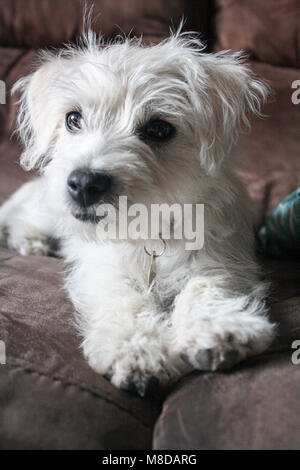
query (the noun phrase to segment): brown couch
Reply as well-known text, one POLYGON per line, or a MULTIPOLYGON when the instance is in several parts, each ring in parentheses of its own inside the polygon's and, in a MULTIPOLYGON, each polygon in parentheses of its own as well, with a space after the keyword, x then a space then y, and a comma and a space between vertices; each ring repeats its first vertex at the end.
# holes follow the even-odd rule
MULTIPOLYGON (((0 339, 6 342, 7 364, 0 367, 0 449, 168 449, 295 449, 300 447, 300 403, 299 398, 300 366, 293 365, 291 344, 294 339, 300 339, 300 273, 298 260, 264 260, 267 276, 272 282, 271 315, 280 324, 278 338, 266 354, 248 360, 226 373, 193 373, 180 381, 164 398, 145 400, 118 390, 106 380, 92 371, 82 357, 78 338, 72 324, 72 307, 61 287, 62 260, 35 256, 23 257, 2 246, 0 250, 0 339)), ((171 23, 178 24, 182 15, 186 17, 185 29, 200 31, 211 49, 244 49, 249 53, 252 66, 261 75, 269 80, 274 92, 273 100, 263 109, 268 118, 254 121, 252 133, 242 136, 234 153, 235 169, 245 182, 253 202, 256 225, 260 226, 276 204, 299 184, 299 151, 300 147, 299 108, 291 102, 291 82, 299 78, 299 32, 296 17, 298 0, 221 0, 215 4, 208 0, 197 1, 179 0, 95 0, 94 16, 100 13, 93 26, 110 38, 119 33, 120 28, 127 33, 133 28, 136 35, 143 33, 145 42, 158 41, 167 35, 171 23)), ((75 0, 0 0, 0 78, 6 82, 8 93, 15 80, 30 71, 38 47, 58 46, 65 41, 74 39, 80 34, 83 1, 75 0)), ((16 164, 20 150, 15 138, 9 139, 14 125, 16 107, 7 93, 7 104, 0 106, 0 203, 29 177, 16 164)))

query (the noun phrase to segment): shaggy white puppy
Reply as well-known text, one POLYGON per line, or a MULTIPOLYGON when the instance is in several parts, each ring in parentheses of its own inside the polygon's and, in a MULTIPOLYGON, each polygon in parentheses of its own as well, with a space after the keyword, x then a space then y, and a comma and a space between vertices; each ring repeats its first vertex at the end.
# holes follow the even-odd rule
POLYGON ((266 286, 260 279, 260 271, 254 257, 254 239, 244 192, 228 169, 227 158, 241 125, 248 125, 247 112, 259 114, 260 103, 267 95, 266 86, 252 74, 239 53, 224 52, 213 54, 203 54, 201 43, 191 36, 176 34, 158 45, 144 48, 138 40, 125 40, 106 46, 90 31, 77 47, 68 47, 57 54, 44 53, 36 71, 16 84, 15 89, 21 91, 18 129, 25 148, 20 162, 26 170, 39 167, 41 176, 21 187, 0 209, 0 225, 10 247, 25 255, 30 253, 47 254, 51 251, 51 239, 60 238, 61 252, 70 266, 65 285, 77 311, 76 319, 83 338, 83 351, 91 367, 99 373, 109 377, 116 386, 124 388, 134 387, 142 396, 153 378, 165 384, 192 369, 215 370, 227 368, 249 355, 260 353, 269 346, 274 336, 274 325, 268 320, 264 301, 266 286), (126 195, 129 207, 137 202, 150 209, 151 204, 205 204, 204 245, 200 250, 187 250, 183 239, 164 240, 163 254, 156 258, 155 273, 143 239, 112 240, 100 237, 97 228, 102 219, 96 210, 108 203, 118 209, 118 197, 126 195), (149 288, 148 272, 153 280, 149 288))

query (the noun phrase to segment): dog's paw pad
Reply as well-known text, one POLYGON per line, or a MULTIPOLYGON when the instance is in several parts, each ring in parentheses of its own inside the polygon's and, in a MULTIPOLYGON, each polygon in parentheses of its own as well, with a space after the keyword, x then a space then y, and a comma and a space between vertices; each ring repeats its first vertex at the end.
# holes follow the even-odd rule
POLYGON ((245 356, 245 352, 243 348, 235 349, 231 347, 226 347, 224 344, 224 347, 216 346, 215 348, 199 349, 195 352, 194 350, 188 351, 181 353, 181 358, 188 364, 192 366, 197 370, 210 371, 220 371, 229 369, 235 365, 242 360, 245 356))
POLYGON ((234 366, 242 358, 238 351, 232 349, 224 350, 215 349, 210 349, 199 350, 196 355, 195 359, 198 365, 201 370, 210 370, 214 371, 219 370, 225 370, 230 368, 234 366))

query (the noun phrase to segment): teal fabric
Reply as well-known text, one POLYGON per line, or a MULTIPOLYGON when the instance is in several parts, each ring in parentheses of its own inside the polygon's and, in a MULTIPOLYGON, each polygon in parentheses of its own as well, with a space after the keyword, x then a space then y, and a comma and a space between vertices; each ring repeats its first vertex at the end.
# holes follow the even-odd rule
POLYGON ((300 256, 300 186, 295 191, 282 201, 275 209, 259 232, 259 236, 263 249, 267 255, 279 258, 277 257, 300 256))

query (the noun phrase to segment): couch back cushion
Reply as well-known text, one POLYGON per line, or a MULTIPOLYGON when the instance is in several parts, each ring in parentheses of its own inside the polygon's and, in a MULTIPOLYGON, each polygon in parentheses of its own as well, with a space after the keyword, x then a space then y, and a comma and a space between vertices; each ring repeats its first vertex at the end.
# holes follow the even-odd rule
POLYGON ((205 38, 207 34, 207 15, 209 8, 209 0, 205 0, 200 3, 195 0, 136 0, 49 0, 10 0, 0 3, 0 46, 31 48, 38 48, 52 46, 58 46, 67 41, 73 41, 82 33, 84 12, 91 11, 92 26, 97 32, 101 31, 108 39, 123 33, 128 34, 132 32, 138 36, 142 34, 146 42, 167 36, 172 23, 177 27, 181 18, 186 17, 185 29, 202 31, 205 38))
POLYGON ((265 1, 257 0, 218 0, 217 4, 218 6, 215 25, 218 43, 217 49, 225 49, 244 50, 250 54, 250 58, 275 65, 296 66, 300 64, 299 52, 300 50, 300 9, 299 0, 269 0, 265 1))
POLYGON ((299 152, 300 144, 299 121, 300 106, 292 98, 295 82, 299 77, 299 53, 300 49, 299 18, 300 7, 299 0, 217 0, 216 15, 214 21, 216 37, 215 50, 231 49, 236 51, 243 50, 249 55, 251 68, 272 87, 272 95, 263 109, 264 119, 252 119, 252 132, 242 135, 233 152, 233 163, 238 175, 244 182, 253 203, 256 226, 261 226, 277 204, 300 185, 300 163, 299 152))

